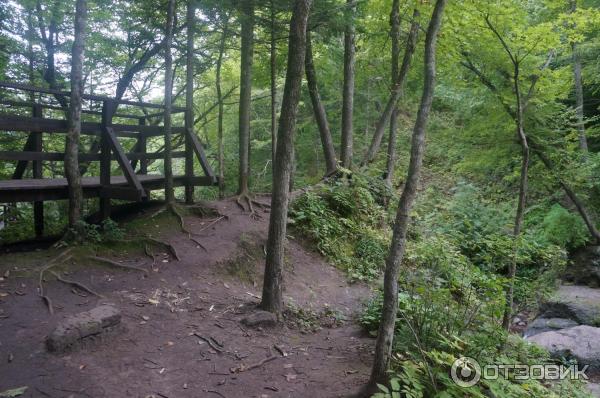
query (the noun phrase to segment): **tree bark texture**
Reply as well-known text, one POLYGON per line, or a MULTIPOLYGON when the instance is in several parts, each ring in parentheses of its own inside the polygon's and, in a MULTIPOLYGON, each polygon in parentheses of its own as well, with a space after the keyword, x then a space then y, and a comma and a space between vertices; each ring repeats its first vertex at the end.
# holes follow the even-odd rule
POLYGON ((355 7, 354 0, 347 0, 349 19, 346 23, 344 35, 344 73, 342 107, 341 147, 341 162, 343 167, 347 169, 352 169, 353 149, 353 118, 354 100, 355 78, 355 32, 354 19, 355 7))
POLYGON ((398 307, 398 275, 405 251, 407 229, 410 221, 409 216, 416 194, 419 181, 425 146, 426 127, 433 99, 436 77, 436 49, 437 37, 441 26, 444 9, 448 0, 437 0, 433 12, 427 31, 424 58, 424 86, 420 105, 415 123, 412 137, 410 161, 405 186, 400 199, 393 231, 393 235, 384 273, 384 300, 381 321, 375 351, 375 356, 369 385, 373 387, 378 383, 385 383, 387 379, 387 369, 391 353, 398 307))
POLYGON ((306 46, 305 68, 307 84, 315 117, 318 127, 323 150, 326 167, 326 175, 329 175, 337 170, 337 162, 335 150, 331 133, 325 109, 322 103, 318 87, 317 76, 313 58, 311 32, 307 31, 306 46))
POLYGON ((250 158, 250 135, 252 76, 254 44, 254 7, 253 0, 246 0, 241 2, 241 41, 240 90, 239 113, 239 171, 238 194, 246 194, 249 190, 250 158))
POLYGON ((87 5, 86 0, 76 0, 75 25, 75 34, 72 49, 71 72, 71 93, 68 118, 68 130, 66 138, 64 166, 65 168, 65 173, 68 183, 69 206, 68 210, 69 226, 74 227, 81 218, 81 211, 83 203, 83 195, 81 177, 78 160, 80 135, 81 131, 81 120, 83 81, 83 69, 87 14, 87 5))
POLYGON ((270 217, 265 270, 261 305, 262 309, 275 313, 280 320, 283 310, 283 279, 284 251, 288 213, 290 177, 292 170, 294 138, 296 127, 297 108, 299 104, 306 50, 306 34, 307 22, 312 0, 296 0, 290 24, 288 59, 286 77, 279 123, 276 157, 273 179, 273 190, 271 200, 271 213, 270 217))

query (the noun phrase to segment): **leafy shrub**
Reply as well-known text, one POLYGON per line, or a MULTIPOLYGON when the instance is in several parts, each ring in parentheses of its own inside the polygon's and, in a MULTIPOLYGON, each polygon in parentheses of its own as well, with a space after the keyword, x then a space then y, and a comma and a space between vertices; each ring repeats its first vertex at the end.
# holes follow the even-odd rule
POLYGON ((588 234, 585 225, 579 216, 568 211, 558 204, 555 204, 546 215, 542 223, 542 237, 548 242, 570 250, 576 249, 586 244, 588 239, 588 234))
POLYGON ((368 179, 355 175, 351 181, 336 181, 304 194, 293 202, 290 212, 295 228, 313 242, 321 253, 347 272, 352 280, 369 280, 377 277, 384 265, 389 243, 389 228, 385 224, 386 213, 374 197, 376 190, 372 189, 368 179))
MULTIPOLYGON (((465 389, 455 384, 449 374, 453 362, 464 355, 474 358, 482 365, 497 363, 545 364, 550 362, 547 352, 529 344, 517 336, 508 336, 500 326, 504 303, 502 279, 473 265, 468 258, 451 242, 439 237, 409 243, 399 282, 399 309, 396 323, 394 353, 391 366, 393 376, 389 386, 380 386, 380 392, 374 397, 428 397, 432 396, 457 397, 469 396, 478 397, 496 396, 501 397, 534 397, 585 396, 582 387, 569 381, 553 385, 545 385, 537 381, 520 382, 513 379, 483 380, 473 387, 465 389)), ((361 324, 372 333, 376 333, 379 325, 383 299, 380 293, 368 303, 360 319, 361 324)))

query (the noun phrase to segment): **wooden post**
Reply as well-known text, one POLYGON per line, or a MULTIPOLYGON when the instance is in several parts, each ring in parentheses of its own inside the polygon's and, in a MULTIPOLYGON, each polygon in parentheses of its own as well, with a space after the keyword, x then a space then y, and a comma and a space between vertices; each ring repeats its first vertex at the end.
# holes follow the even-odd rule
MULTIPOLYGON (((147 154, 147 138, 145 134, 141 132, 138 140, 138 144, 139 152, 144 153, 142 154, 147 154)), ((143 175, 147 174, 148 159, 143 157, 140 161, 140 169, 139 173, 143 175)), ((145 125, 147 120, 143 117, 138 120, 138 125, 145 125)))
MULTIPOLYGON (((107 189, 110 188, 111 182, 111 151, 107 128, 112 125, 112 117, 115 104, 111 101, 107 100, 103 102, 101 127, 101 142, 100 179, 100 183, 103 189, 107 189)), ((106 220, 110 217, 111 207, 110 198, 104 197, 100 197, 100 211, 102 220, 106 220)))
POLYGON ((191 134, 194 134, 193 129, 193 113, 190 109, 186 112, 185 123, 186 132, 185 137, 185 173, 186 177, 185 194, 185 199, 187 204, 192 204, 194 201, 194 186, 192 182, 194 175, 194 154, 191 134))
MULTIPOLYGON (((42 201, 37 201, 33 203, 34 211, 34 222, 35 236, 39 238, 43 236, 44 230, 44 205, 42 201)), ((43 152, 43 133, 37 132, 33 134, 33 152, 43 152)), ((42 160, 32 161, 33 171, 33 179, 39 179, 43 178, 42 164, 42 160)), ((32 117, 43 117, 43 112, 42 108, 38 103, 32 107, 32 117)))

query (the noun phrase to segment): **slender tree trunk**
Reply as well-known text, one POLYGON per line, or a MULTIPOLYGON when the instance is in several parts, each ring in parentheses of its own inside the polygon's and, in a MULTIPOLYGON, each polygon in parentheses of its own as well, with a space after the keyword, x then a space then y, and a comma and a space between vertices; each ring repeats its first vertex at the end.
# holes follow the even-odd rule
MULTIPOLYGON (((195 28, 195 0, 187 0, 186 9, 187 39, 186 42, 186 100, 185 127, 191 129, 191 134, 195 134, 194 129, 194 50, 195 28)), ((194 176, 194 165, 191 139, 186 133, 185 140, 186 157, 185 162, 185 176, 194 176)), ((194 185, 187 183, 185 189, 185 198, 186 204, 193 204, 194 198, 194 185)))
POLYGON ((316 72, 313 59, 311 33, 307 30, 305 64, 307 85, 309 90, 310 96, 315 117, 319 130, 324 156, 326 167, 326 176, 335 172, 337 168, 337 162, 335 150, 331 133, 325 109, 321 101, 319 92, 316 72))
MULTIPOLYGON (((572 41, 571 45, 572 49, 572 61, 574 81, 575 88, 576 106, 577 128, 579 136, 579 143, 580 149, 583 153, 587 157, 588 150, 588 146, 585 129, 584 114, 582 75, 582 66, 576 43, 572 41)), ((575 13, 577 10, 577 4, 576 0, 570 0, 571 13, 575 13)))
POLYGON ((225 194, 224 189, 224 153, 223 130, 224 108, 221 81, 221 74, 222 64, 225 48, 226 38, 228 27, 229 16, 223 12, 221 18, 223 31, 221 37, 219 45, 219 53, 216 66, 216 86, 218 106, 218 153, 219 175, 219 198, 223 199, 225 194))
POLYGON ((271 11, 270 20, 270 78, 271 100, 270 106, 271 118, 271 133, 272 165, 274 165, 277 145, 277 61, 276 57, 277 53, 276 40, 276 12, 274 0, 270 0, 270 13, 271 11))
POLYGON ((164 165, 165 187, 165 199, 168 205, 174 204, 175 200, 173 184, 172 159, 172 121, 171 119, 172 105, 173 70, 172 48, 175 0, 169 0, 168 4, 164 54, 165 54, 165 90, 164 99, 165 103, 164 116, 164 134, 165 144, 164 165))
POLYGON ((415 123, 412 140, 410 162, 404 189, 399 202, 390 250, 386 262, 386 267, 384 277, 384 300, 381 321, 375 351, 375 356, 369 384, 370 389, 373 390, 377 383, 387 383, 387 369, 391 353, 398 308, 398 275, 405 251, 406 234, 409 223, 409 216, 417 191, 425 146, 426 127, 432 103, 436 78, 436 46, 438 33, 440 29, 444 9, 446 4, 446 0, 437 0, 427 32, 424 59, 424 87, 420 105, 415 123))
POLYGON ((520 185, 517 209, 516 213, 513 233, 514 241, 513 255, 508 277, 509 283, 506 299, 506 306, 502 324, 504 329, 509 330, 514 300, 514 288, 517 265, 517 261, 519 238, 521 234, 528 191, 528 178, 529 160, 530 156, 528 140, 524 130, 523 102, 521 96, 519 81, 519 63, 515 61, 514 68, 514 87, 516 99, 517 111, 516 125, 518 138, 522 149, 522 161, 520 179, 520 185))
POLYGON ((417 42, 420 28, 418 23, 419 11, 415 9, 413 13, 413 19, 408 37, 403 60, 397 78, 396 83, 393 87, 387 104, 376 125, 375 131, 369 148, 363 160, 362 164, 367 164, 373 161, 380 147, 384 133, 394 109, 397 109, 397 104, 402 95, 403 89, 406 81, 417 42))
POLYGON ((240 90, 239 113, 239 171, 238 194, 247 194, 249 190, 250 158, 250 134, 252 77, 254 37, 254 7, 253 0, 246 0, 241 2, 242 19, 241 22, 241 43, 240 90))
MULTIPOLYGON (((390 16, 390 33, 392 44, 391 69, 391 76, 392 88, 399 84, 399 79, 400 33, 400 4, 399 0, 393 0, 392 9, 390 16)), ((396 158, 396 147, 398 127, 398 122, 399 110, 397 102, 390 117, 390 122, 386 165, 385 182, 388 187, 392 187, 393 176, 396 158)))
POLYGON ((72 228, 80 221, 83 201, 83 193, 78 159, 79 151, 79 144, 81 129, 81 118, 83 83, 83 68, 86 28, 87 10, 87 5, 86 0, 76 0, 75 25, 75 34, 72 49, 71 72, 71 93, 68 122, 68 130, 66 140, 64 165, 65 169, 65 175, 68 181, 69 201, 69 224, 72 228))
POLYGON ((346 24, 344 36, 344 71, 342 117, 341 146, 341 162, 343 167, 347 169, 352 168, 353 150, 353 116, 354 100, 355 78, 355 30, 354 21, 355 7, 354 0, 346 0, 349 10, 349 20, 346 24))
POLYGON ((296 0, 290 23, 288 61, 278 134, 276 164, 274 168, 273 187, 267 246, 267 252, 261 306, 265 310, 275 313, 281 319, 283 308, 283 281, 284 249, 286 234, 289 198, 289 188, 296 123, 297 109, 300 98, 305 54, 307 21, 312 0, 296 0))

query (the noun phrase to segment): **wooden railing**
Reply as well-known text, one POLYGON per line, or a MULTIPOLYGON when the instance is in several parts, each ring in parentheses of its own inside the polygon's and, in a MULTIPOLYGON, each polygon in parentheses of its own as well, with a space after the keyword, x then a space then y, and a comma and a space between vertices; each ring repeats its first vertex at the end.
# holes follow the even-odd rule
MULTIPOLYGON (((144 115, 116 112, 119 105, 141 108, 164 109, 163 105, 150 103, 129 101, 94 95, 83 95, 84 100, 101 102, 102 106, 101 110, 83 110, 82 113, 101 117, 100 122, 82 122, 81 131, 82 135, 99 137, 99 145, 92 146, 91 152, 79 154, 79 160, 84 163, 100 161, 100 210, 104 219, 110 215, 110 199, 118 199, 140 201, 147 198, 148 194, 138 175, 147 175, 149 160, 164 159, 165 152, 148 153, 147 138, 164 136, 164 127, 147 124, 148 120, 161 117, 162 112, 144 115), (127 182, 127 186, 111 186, 111 164, 112 160, 117 162, 127 182), (132 152, 126 153, 119 141, 119 137, 137 139, 132 152), (112 123, 115 118, 136 120, 136 124, 124 124, 112 123), (136 175, 135 169, 139 167, 136 175)), ((0 151, 0 160, 17 162, 12 179, 22 179, 29 163, 32 163, 32 175, 34 179, 43 179, 42 161, 64 161, 64 152, 43 152, 42 141, 43 134, 65 134, 68 128, 66 119, 44 118, 44 110, 67 111, 63 106, 0 98, 0 104, 12 108, 30 108, 32 116, 0 115, 0 131, 21 131, 29 134, 22 151, 0 151)), ((204 150, 193 129, 193 114, 184 108, 173 106, 172 113, 185 113, 185 126, 172 128, 172 136, 183 135, 185 139, 185 150, 172 152, 172 158, 185 158, 185 174, 184 183, 187 202, 193 202, 194 186, 201 185, 216 185, 217 179, 205 155, 204 150), (198 160, 205 175, 201 178, 194 176, 194 156, 198 160)), ((62 99, 69 99, 70 92, 11 83, 0 83, 0 88, 25 91, 49 95, 62 99)), ((36 235, 43 234, 43 202, 37 200, 34 204, 34 214, 36 235)))

